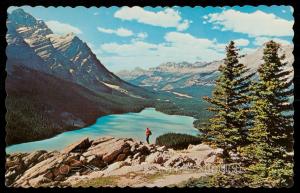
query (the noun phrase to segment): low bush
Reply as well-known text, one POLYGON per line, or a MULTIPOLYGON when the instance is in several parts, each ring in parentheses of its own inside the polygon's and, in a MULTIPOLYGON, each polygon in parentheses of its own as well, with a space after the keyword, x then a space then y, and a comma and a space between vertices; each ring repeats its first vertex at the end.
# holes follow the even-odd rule
POLYGON ((169 148, 172 148, 176 150, 180 149, 184 149, 188 147, 190 144, 197 145, 195 144, 200 144, 202 140, 201 139, 200 137, 186 134, 172 133, 166 133, 168 134, 164 134, 156 138, 156 144, 161 146, 165 146, 169 148))

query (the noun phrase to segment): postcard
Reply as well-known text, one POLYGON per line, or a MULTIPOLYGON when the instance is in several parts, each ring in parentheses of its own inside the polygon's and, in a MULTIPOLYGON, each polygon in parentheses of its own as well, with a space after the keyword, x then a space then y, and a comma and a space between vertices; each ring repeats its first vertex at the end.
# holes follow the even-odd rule
POLYGON ((5 87, 6 91, 6 139, 5 186, 10 187, 127 187, 292 187, 294 182, 293 117, 294 83, 293 28, 294 22, 293 7, 289 5, 261 6, 193 7, 144 7, 140 6, 100 7, 54 7, 10 6, 7 10, 6 54, 7 58, 5 87))

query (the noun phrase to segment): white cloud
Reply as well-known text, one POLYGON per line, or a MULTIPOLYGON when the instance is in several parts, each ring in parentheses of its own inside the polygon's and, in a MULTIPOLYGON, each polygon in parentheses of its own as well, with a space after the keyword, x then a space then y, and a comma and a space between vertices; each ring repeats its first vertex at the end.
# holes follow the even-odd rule
POLYGON ((230 9, 231 10, 226 10, 220 13, 212 13, 205 16, 203 18, 207 18, 207 22, 209 22, 225 31, 230 31, 242 33, 247 34, 250 36, 291 36, 294 34, 293 29, 293 25, 294 21, 286 20, 275 15, 271 13, 266 13, 259 10, 251 13, 247 13, 234 10, 230 9))
POLYGON ((132 36, 133 34, 134 33, 130 30, 124 28, 120 28, 116 29, 117 30, 112 29, 97 27, 97 29, 98 31, 103 33, 114 34, 119 36, 124 37, 132 36))
POLYGON ((197 46, 205 47, 209 48, 209 47, 213 46, 214 42, 208 39, 201 38, 197 38, 188 33, 172 32, 170 32, 165 35, 165 40, 173 44, 176 44, 177 46, 181 45, 182 46, 197 46))
POLYGON ((209 18, 207 17, 209 16, 205 15, 204 14, 203 19, 207 20, 209 18))
POLYGON ((241 46, 241 47, 249 45, 250 41, 249 43, 249 40, 241 38, 239 39, 235 39, 234 41, 236 46, 241 46))
POLYGON ((211 40, 203 38, 198 38, 191 35, 192 34, 177 32, 169 32, 164 36, 165 42, 157 44, 143 41, 136 40, 126 44, 115 43, 110 43, 102 44, 100 47, 105 54, 101 55, 101 60, 106 63, 112 68, 116 68, 120 64, 127 68, 133 68, 138 66, 142 66, 146 68, 156 66, 161 63, 168 62, 176 62, 185 61, 189 62, 204 61, 210 61, 222 59, 224 55, 225 44, 220 44, 215 40, 211 40))
POLYGON ((271 40, 275 41, 276 42, 284 45, 291 44, 289 41, 282 39, 274 37, 266 37, 260 36, 262 37, 256 37, 254 43, 254 45, 262 46, 265 43, 271 40))
POLYGON ((171 27, 175 27, 178 31, 182 31, 187 29, 188 28, 191 21, 187 20, 183 20, 179 12, 173 9, 169 8, 165 9, 166 10, 156 12, 148 11, 140 7, 122 7, 122 8, 115 12, 114 17, 124 20, 128 20, 131 21, 135 20, 140 23, 149 24, 149 25, 158 26, 166 28, 171 27))
POLYGON ((185 20, 177 26, 177 30, 179 31, 183 31, 187 29, 188 29, 190 23, 189 20, 185 20))
POLYGON ((65 34, 69 33, 82 34, 82 31, 78 28, 69 24, 60 22, 59 21, 51 20, 45 22, 48 27, 55 33, 58 34, 65 34))
POLYGON ((148 37, 148 33, 144 32, 140 32, 142 33, 138 33, 137 36, 138 38, 143 39, 147 38, 148 37))

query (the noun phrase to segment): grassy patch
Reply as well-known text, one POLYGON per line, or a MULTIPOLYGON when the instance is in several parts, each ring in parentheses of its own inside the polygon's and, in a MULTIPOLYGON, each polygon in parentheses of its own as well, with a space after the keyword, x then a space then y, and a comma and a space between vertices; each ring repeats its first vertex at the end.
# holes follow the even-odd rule
POLYGON ((144 174, 143 176, 148 183, 151 183, 158 179, 163 178, 167 176, 172 175, 180 174, 183 171, 179 171, 172 170, 168 171, 159 171, 153 174, 146 174, 146 175, 144 174))
POLYGON ((203 176, 199 178, 192 178, 186 181, 180 183, 176 185, 173 186, 182 187, 209 187, 211 186, 210 179, 211 181, 211 176, 203 176))
POLYGON ((146 181, 150 183, 153 182, 158 179, 164 176, 165 174, 161 172, 158 172, 154 174, 150 174, 144 175, 144 177, 146 180, 146 181))
POLYGON ((117 186, 119 177, 115 176, 109 176, 107 177, 102 177, 88 180, 82 181, 73 186, 75 187, 98 187, 113 186, 117 186))

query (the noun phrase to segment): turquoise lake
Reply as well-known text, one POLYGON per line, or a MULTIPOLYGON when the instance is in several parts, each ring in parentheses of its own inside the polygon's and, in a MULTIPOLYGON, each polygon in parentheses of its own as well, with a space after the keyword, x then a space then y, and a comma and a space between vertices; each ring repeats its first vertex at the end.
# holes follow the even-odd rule
POLYGON ((151 130, 152 134, 150 137, 150 143, 155 143, 155 138, 163 134, 172 132, 177 133, 182 133, 194 135, 200 134, 198 130, 194 128, 193 123, 194 119, 193 117, 174 115, 168 115, 157 111, 153 108, 147 108, 138 113, 114 114, 101 117, 97 119, 96 123, 84 128, 72 131, 65 132, 51 138, 43 140, 19 144, 13 145, 6 147, 6 153, 21 152, 29 152, 37 150, 46 150, 50 151, 55 150, 61 150, 66 146, 83 138, 88 137, 92 139, 103 136, 124 137, 137 139, 145 142, 145 130, 148 126, 151 130))

